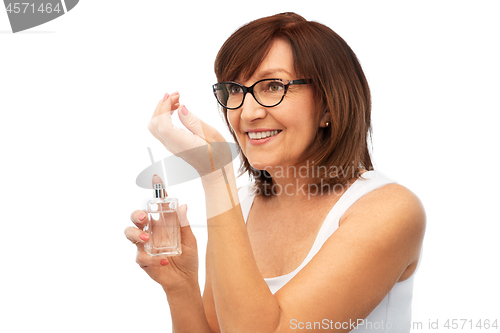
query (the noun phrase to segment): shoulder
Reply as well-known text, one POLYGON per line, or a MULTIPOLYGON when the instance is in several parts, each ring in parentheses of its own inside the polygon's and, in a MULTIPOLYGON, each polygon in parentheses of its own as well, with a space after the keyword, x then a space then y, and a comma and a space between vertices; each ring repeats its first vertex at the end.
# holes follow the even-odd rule
POLYGON ((404 186, 395 183, 385 185, 364 195, 351 206, 345 213, 341 220, 347 220, 355 216, 379 214, 389 215, 403 219, 409 218, 417 224, 423 224, 425 227, 425 212, 422 204, 419 198, 412 192, 404 186))
POLYGON ((409 255, 417 259, 424 236, 426 225, 426 220, 425 211, 421 201, 416 195, 404 186, 397 184, 387 184, 364 195, 349 208, 340 220, 340 226, 346 228, 354 228, 360 230, 366 229, 371 231, 374 238, 392 239, 387 245, 395 242, 402 246, 408 248, 409 255))

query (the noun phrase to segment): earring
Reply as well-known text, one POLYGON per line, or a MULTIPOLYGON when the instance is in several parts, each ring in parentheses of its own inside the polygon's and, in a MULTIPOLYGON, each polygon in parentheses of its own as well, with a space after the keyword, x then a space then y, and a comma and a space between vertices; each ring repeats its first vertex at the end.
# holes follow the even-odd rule
POLYGON ((331 124, 328 122, 327 122, 325 123, 325 127, 327 127, 331 124))

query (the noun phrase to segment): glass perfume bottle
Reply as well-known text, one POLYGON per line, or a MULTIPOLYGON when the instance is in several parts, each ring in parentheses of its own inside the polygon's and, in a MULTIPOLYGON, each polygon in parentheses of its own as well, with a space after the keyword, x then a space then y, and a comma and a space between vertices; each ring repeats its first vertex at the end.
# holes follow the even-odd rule
POLYGON ((146 252, 151 256, 176 256, 182 253, 181 245, 180 224, 177 212, 178 204, 178 200, 174 198, 165 197, 165 189, 163 183, 154 184, 155 198, 147 201, 148 222, 143 231, 148 234, 149 238, 144 247, 146 252))

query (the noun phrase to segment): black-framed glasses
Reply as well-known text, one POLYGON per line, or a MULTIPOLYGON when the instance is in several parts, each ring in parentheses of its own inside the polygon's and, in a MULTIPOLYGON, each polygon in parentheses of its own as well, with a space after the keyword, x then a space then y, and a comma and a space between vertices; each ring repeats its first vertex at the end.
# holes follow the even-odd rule
POLYGON ((223 107, 229 110, 234 110, 239 108, 242 106, 247 93, 251 93, 255 100, 261 105, 265 107, 272 107, 276 106, 282 102, 287 92, 290 85, 307 84, 311 83, 312 79, 300 79, 296 80, 278 79, 275 78, 271 79, 265 79, 257 81, 252 86, 247 87, 235 82, 224 82, 213 84, 213 90, 214 94, 219 104, 223 107))

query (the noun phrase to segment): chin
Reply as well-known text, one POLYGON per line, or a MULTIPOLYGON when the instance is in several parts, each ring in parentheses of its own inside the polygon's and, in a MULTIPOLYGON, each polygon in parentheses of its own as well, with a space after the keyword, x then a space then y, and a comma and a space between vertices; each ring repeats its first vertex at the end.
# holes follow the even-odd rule
POLYGON ((248 161, 253 168, 259 170, 271 170, 277 168, 282 168, 281 164, 279 163, 274 159, 273 160, 269 159, 251 159, 247 157, 248 161))
POLYGON ((255 169, 262 170, 266 169, 273 168, 275 165, 269 161, 268 161, 261 159, 258 160, 249 158, 247 157, 249 164, 255 169))

